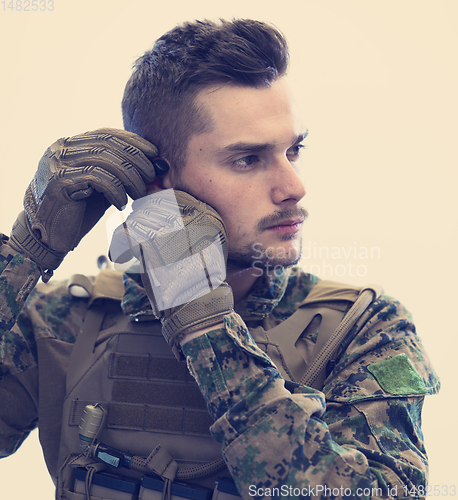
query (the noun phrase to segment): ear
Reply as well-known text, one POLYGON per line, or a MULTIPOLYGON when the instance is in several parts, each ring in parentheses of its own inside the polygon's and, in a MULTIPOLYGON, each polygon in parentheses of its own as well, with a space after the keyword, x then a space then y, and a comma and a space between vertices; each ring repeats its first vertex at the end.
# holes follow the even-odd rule
POLYGON ((169 162, 163 158, 161 158, 156 162, 161 162, 159 166, 160 167, 159 172, 156 167, 156 163, 154 164, 156 171, 156 177, 154 181, 146 183, 146 191, 148 195, 157 191, 161 191, 164 189, 171 189, 174 185, 174 179, 173 170, 170 166, 169 162), (157 173, 164 170, 164 163, 168 170, 162 174, 157 173))
POLYGON ((168 172, 159 178, 157 179, 160 179, 162 185, 162 189, 168 189, 173 188, 175 184, 174 179, 173 170, 171 167, 168 172))
POLYGON ((173 169, 169 169, 164 175, 158 176, 151 182, 146 185, 148 195, 149 194, 162 190, 172 188, 174 185, 174 180, 173 169))

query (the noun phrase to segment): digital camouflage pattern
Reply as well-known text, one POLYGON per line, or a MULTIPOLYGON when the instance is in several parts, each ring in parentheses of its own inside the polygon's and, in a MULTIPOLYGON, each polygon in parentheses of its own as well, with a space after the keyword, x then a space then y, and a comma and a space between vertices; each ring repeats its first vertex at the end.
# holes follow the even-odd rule
MULTIPOLYGON (((416 333, 409 314, 399 302, 383 295, 370 306, 366 315, 367 321, 358 334, 346 339, 347 347, 326 382, 322 392, 301 385, 285 388, 285 382, 271 361, 254 342, 241 317, 235 313, 225 319, 225 328, 210 332, 185 344, 183 348, 191 371, 198 382, 215 422, 211 429, 214 438, 222 443, 224 457, 242 495, 247 498, 258 496, 334 498, 421 498, 426 483, 427 461, 420 425, 420 416, 424 395, 437 393, 439 383, 416 333)), ((301 298, 305 287, 299 285, 301 273, 290 280, 297 282, 285 299, 292 305, 296 303, 294 289, 301 298)), ((282 308, 283 299, 277 308, 282 308)))
POLYGON ((10 379, 9 375, 16 375, 35 365, 35 359, 32 338, 17 329, 16 320, 23 307, 29 293, 39 279, 40 273, 34 263, 25 257, 11 249, 7 244, 8 238, 0 234, 0 372, 0 410, 0 457, 7 456, 16 451, 25 438, 29 431, 21 432, 15 425, 16 420, 15 415, 8 415, 9 397, 10 387, 14 390, 14 384, 7 384, 10 379))
MULTIPOLYGON (((278 275, 261 277, 245 300, 237 305, 235 312, 225 318, 225 328, 208 333, 187 343, 183 348, 190 369, 198 382, 215 422, 211 429, 214 438, 222 443, 223 455, 243 497, 250 498, 262 496, 328 498, 415 498, 426 481, 427 459, 420 427, 420 416, 424 395, 436 393, 439 383, 426 355, 407 311, 399 303, 383 295, 371 305, 362 328, 345 341, 345 348, 321 392, 298 384, 285 383, 273 363, 254 342, 247 329, 260 325, 272 327, 289 317, 319 280, 296 267, 278 275)), ((57 458, 59 414, 54 415, 65 388, 65 370, 72 345, 80 329, 89 300, 70 296, 65 282, 40 283, 30 292, 39 279, 40 273, 32 262, 11 250, 3 237, 0 252, 1 315, 0 348, 0 455, 6 456, 14 452, 40 420, 40 438, 50 473, 54 478, 57 458)), ((144 291, 133 278, 126 276, 123 309, 130 316, 151 313, 144 291)), ((316 338, 316 332, 308 332, 304 352, 310 352, 316 338)))

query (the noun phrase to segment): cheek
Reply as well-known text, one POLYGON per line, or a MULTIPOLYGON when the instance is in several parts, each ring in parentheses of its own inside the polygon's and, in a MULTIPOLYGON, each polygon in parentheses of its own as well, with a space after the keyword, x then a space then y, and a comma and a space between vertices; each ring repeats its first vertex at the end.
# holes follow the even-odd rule
POLYGON ((226 226, 227 231, 231 237, 235 235, 243 224, 246 224, 249 218, 244 201, 243 196, 240 191, 225 185, 221 186, 209 179, 202 188, 202 200, 212 206, 222 218, 226 226))
POLYGON ((203 178, 195 178, 195 189, 198 198, 205 202, 209 204, 218 211, 224 206, 224 198, 225 192, 224 188, 218 185, 218 183, 214 182, 212 178, 207 177, 203 178))
POLYGON ((234 244, 238 244, 240 241, 252 236, 257 216, 253 206, 251 206, 243 192, 234 194, 227 198, 217 200, 216 202, 220 208, 216 208, 225 223, 229 238, 230 241, 234 244))
POLYGON ((231 194, 231 189, 227 187, 224 183, 216 182, 214 177, 203 176, 203 177, 196 176, 192 179, 189 179, 183 184, 182 189, 188 192, 198 199, 206 203, 216 210, 225 223, 228 231, 231 225, 232 217, 236 204, 233 200, 231 194))
POLYGON ((183 184, 182 188, 197 198, 213 207, 218 213, 222 217, 231 240, 242 237, 250 232, 259 215, 256 211, 260 208, 259 191, 253 183, 241 182, 223 174, 222 172, 212 172, 210 175, 210 168, 206 167, 204 174, 201 169, 194 169, 194 175, 186 175, 182 177, 183 184))

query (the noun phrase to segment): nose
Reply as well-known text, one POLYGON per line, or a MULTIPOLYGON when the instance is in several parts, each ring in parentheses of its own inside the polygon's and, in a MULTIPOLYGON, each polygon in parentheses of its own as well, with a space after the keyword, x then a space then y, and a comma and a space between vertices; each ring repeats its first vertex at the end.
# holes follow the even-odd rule
POLYGON ((272 178, 272 201, 278 205, 288 205, 296 204, 305 196, 306 192, 303 181, 296 170, 294 164, 290 162, 286 156, 277 161, 276 168, 274 168, 275 174, 272 178))

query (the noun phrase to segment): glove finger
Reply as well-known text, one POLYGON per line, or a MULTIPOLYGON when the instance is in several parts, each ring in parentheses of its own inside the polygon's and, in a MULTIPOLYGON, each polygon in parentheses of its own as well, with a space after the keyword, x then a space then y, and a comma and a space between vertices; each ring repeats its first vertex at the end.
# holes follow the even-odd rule
POLYGON ((159 157, 158 149, 150 142, 134 133, 123 130, 108 128, 104 128, 91 132, 87 132, 81 136, 94 139, 98 142, 101 141, 116 149, 122 154, 130 157, 130 161, 138 168, 140 173, 146 182, 151 182, 156 176, 155 170, 152 161, 159 157))
POLYGON ((141 264, 143 272, 145 259, 148 263, 148 266, 156 267, 164 264, 158 259, 159 255, 151 243, 155 236, 149 229, 149 228, 135 222, 126 220, 114 230, 112 236, 108 254, 111 261, 119 264, 123 264, 135 257, 141 264))
POLYGON ((126 192, 134 199, 145 196, 146 192, 145 183, 134 164, 130 162, 129 158, 112 149, 105 149, 101 147, 82 146, 80 147, 73 147, 64 149, 55 156, 56 161, 64 162, 67 167, 62 174, 66 177, 69 169, 81 168, 82 176, 84 179, 85 168, 98 167, 99 172, 103 169, 113 176, 120 180, 123 185, 126 192))
POLYGON ((112 128, 100 128, 92 133, 108 134, 118 138, 122 141, 127 143, 138 149, 151 161, 152 161, 159 156, 159 152, 155 145, 150 142, 142 137, 134 133, 124 130, 112 128))
POLYGON ((60 158, 68 158, 69 161, 84 160, 83 154, 96 161, 98 156, 100 161, 107 159, 112 167, 117 166, 119 170, 126 170, 123 182, 126 186, 131 184, 137 192, 133 192, 134 199, 144 195, 145 190, 143 185, 154 180, 156 176, 155 168, 151 161, 159 155, 156 147, 144 139, 132 133, 114 129, 101 129, 99 130, 60 140, 51 148, 52 152, 57 150, 60 158))
POLYGON ((110 261, 117 263, 122 264, 132 259, 135 255, 135 249, 139 248, 137 243, 130 237, 128 229, 124 225, 120 225, 115 230, 112 237, 108 254, 110 261))
POLYGON ((141 223, 160 234, 178 230, 184 228, 182 217, 179 207, 176 200, 174 190, 170 189, 150 194, 133 202, 132 207, 133 211, 127 220, 136 220, 141 223))
MULTIPOLYGON (((55 188, 56 184, 60 184, 63 178, 66 185, 65 189, 69 197, 75 201, 91 196, 92 193, 91 188, 104 195, 108 202, 120 210, 126 205, 128 201, 126 191, 122 183, 116 175, 114 175, 105 169, 98 166, 93 166, 89 167, 78 167, 64 170, 61 179, 52 178, 49 182, 44 194, 51 193, 55 188)), ((46 204, 46 199, 44 199, 41 205, 46 204)))
MULTIPOLYGON (((149 221, 148 214, 136 211, 129 215, 126 220, 117 226, 112 235, 109 253, 111 260, 118 263, 123 263, 134 257, 141 261, 143 260, 143 254, 145 249, 150 256, 154 256, 155 248, 153 241, 157 236, 156 229, 161 227, 149 221)), ((112 214, 115 219, 120 220, 116 214, 112 214)), ((153 257, 152 261, 157 260, 153 257)))

